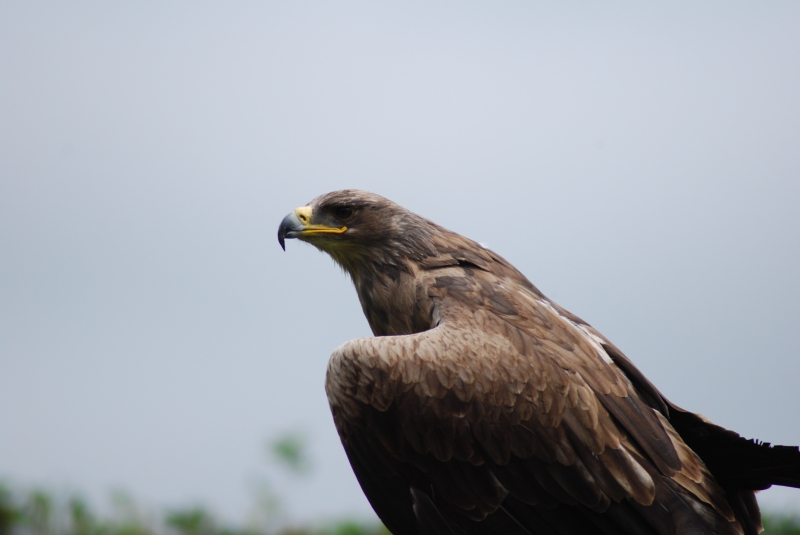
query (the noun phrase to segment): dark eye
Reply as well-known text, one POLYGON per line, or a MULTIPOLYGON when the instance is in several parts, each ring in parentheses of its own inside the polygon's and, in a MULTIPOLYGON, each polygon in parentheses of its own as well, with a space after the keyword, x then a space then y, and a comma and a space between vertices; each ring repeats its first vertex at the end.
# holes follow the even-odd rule
POLYGON ((334 209, 333 214, 335 218, 341 221, 345 221, 351 218, 353 214, 353 208, 345 206, 341 206, 334 209))

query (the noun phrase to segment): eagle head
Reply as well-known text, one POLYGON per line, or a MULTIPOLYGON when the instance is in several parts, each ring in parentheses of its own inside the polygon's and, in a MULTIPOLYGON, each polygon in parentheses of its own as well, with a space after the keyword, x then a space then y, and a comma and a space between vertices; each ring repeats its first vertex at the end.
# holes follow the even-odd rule
POLYGON ((437 256, 432 237, 444 230, 433 223, 376 194, 358 190, 342 190, 320 195, 304 206, 297 208, 283 219, 278 230, 278 241, 285 250, 285 239, 295 238, 309 243, 328 254, 351 275, 370 265, 393 265, 402 269, 406 261, 419 261, 430 256, 437 256))

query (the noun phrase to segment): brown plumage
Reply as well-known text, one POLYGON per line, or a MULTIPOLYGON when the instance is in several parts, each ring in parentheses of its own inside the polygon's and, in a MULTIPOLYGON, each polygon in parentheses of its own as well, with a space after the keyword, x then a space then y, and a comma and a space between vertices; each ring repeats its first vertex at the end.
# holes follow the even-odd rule
POLYGON ((756 534, 762 529, 754 491, 775 484, 800 487, 800 453, 796 447, 775 447, 742 438, 670 403, 614 345, 585 322, 549 300, 509 263, 495 253, 369 192, 346 190, 323 195, 283 219, 278 239, 299 238, 326 252, 351 276, 374 337, 349 341, 335 350, 328 365, 326 389, 337 429, 356 476, 379 517, 394 534, 702 534, 756 534))

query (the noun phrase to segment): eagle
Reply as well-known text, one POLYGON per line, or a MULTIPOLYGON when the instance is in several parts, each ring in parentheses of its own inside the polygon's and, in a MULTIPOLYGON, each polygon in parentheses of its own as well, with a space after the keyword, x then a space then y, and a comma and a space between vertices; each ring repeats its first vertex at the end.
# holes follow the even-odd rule
POLYGON ((283 249, 287 238, 301 239, 328 254, 351 278, 374 337, 348 341, 334 350, 328 364, 325 386, 335 425, 354 473, 378 517, 394 535, 654 535, 690 534, 751 535, 763 530, 755 492, 776 485, 800 487, 800 450, 747 439, 671 403, 614 344, 587 323, 546 297, 508 261, 482 245, 442 227, 378 195, 360 190, 341 190, 320 196, 284 217, 277 235, 283 249))

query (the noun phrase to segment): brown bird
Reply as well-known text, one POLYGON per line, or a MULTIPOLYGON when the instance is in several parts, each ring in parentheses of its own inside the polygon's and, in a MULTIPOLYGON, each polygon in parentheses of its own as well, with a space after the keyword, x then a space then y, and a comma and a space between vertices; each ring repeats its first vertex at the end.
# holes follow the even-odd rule
POLYGON ((762 528, 755 491, 776 485, 800 487, 800 452, 797 447, 775 446, 743 438, 669 402, 617 347, 584 321, 549 300, 515 268, 496 253, 372 193, 348 189, 320 196, 286 216, 277 233, 282 247, 286 238, 298 238, 329 254, 352 278, 374 338, 352 340, 335 349, 328 365, 326 388, 335 424, 358 481, 379 517, 394 535, 551 534, 757 534, 762 528))

